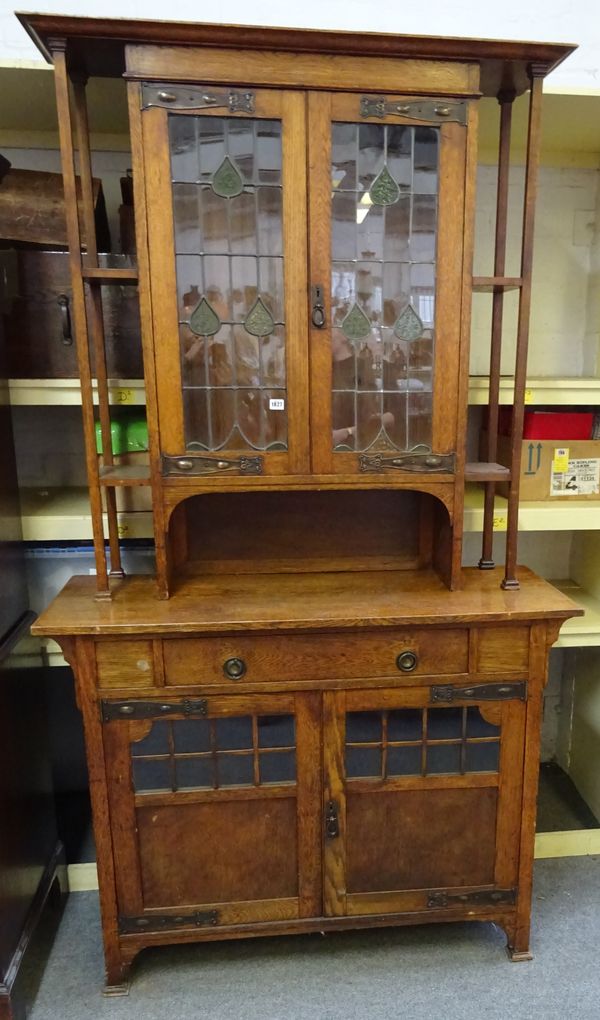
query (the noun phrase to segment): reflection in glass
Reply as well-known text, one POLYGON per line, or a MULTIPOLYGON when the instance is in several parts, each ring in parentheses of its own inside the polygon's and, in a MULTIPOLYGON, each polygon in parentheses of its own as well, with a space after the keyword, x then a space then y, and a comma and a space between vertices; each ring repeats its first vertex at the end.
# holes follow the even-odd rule
POLYGON ((282 239, 282 175, 281 122, 248 118, 191 116, 172 113, 168 117, 171 165, 186 450, 195 451, 287 449, 284 295, 282 239))
POLYGON ((435 280, 438 204, 439 129, 404 125, 333 123, 332 128, 332 283, 332 368, 333 444, 334 450, 409 451, 418 447, 431 450, 435 280))

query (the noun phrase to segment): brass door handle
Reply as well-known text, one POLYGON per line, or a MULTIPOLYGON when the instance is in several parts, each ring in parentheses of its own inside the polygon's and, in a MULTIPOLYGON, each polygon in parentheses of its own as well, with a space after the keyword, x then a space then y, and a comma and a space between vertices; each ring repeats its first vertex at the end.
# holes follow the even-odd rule
POLYGON ((71 322, 69 297, 64 294, 59 294, 57 298, 57 303, 59 307, 61 315, 61 334, 62 343, 66 346, 71 346, 73 342, 71 322))
POLYGON ((320 329, 324 328, 325 324, 324 291, 321 285, 313 285, 311 289, 312 301, 312 306, 311 319, 313 326, 320 329))

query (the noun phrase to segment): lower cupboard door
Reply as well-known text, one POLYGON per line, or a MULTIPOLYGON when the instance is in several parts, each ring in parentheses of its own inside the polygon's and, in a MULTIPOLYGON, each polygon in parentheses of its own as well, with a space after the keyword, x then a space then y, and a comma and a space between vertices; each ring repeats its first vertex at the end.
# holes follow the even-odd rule
POLYGON ((472 907, 476 909, 514 903, 518 863, 525 712, 522 684, 513 684, 514 699, 500 701, 460 699, 460 687, 454 691, 452 704, 431 703, 431 688, 337 692, 324 694, 324 899, 326 915, 366 915, 472 907))
POLYGON ((103 736, 121 933, 145 932, 292 919, 321 913, 320 804, 320 695, 228 696, 186 701, 103 703, 103 736))

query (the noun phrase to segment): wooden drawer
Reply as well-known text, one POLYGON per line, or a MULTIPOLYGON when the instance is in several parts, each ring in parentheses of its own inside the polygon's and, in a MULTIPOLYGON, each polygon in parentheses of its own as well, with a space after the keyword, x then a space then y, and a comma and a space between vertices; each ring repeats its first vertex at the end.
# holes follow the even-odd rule
POLYGON ((146 688, 154 686, 155 681, 152 640, 137 640, 123 639, 121 640, 99 641, 96 645, 96 658, 98 681, 98 686, 103 689, 134 687, 146 688))
POLYGON ((331 678, 394 677, 462 673, 468 670, 468 631, 464 629, 417 629, 410 631, 391 630, 386 632, 271 636, 238 636, 190 639, 167 639, 163 642, 166 685, 193 685, 197 683, 307 681, 331 678), (403 670, 396 660, 406 652, 414 653, 417 661, 413 669, 403 670))

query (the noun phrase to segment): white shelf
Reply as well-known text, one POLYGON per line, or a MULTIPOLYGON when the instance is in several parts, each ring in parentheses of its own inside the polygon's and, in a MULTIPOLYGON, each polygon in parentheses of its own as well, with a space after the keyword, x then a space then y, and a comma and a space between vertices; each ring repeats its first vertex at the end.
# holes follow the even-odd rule
POLYGON ((585 610, 585 616, 569 619, 563 626, 555 646, 564 648, 600 646, 600 601, 572 580, 561 580, 550 582, 585 610))
MULTIPOLYGON (((593 377, 551 378, 528 378, 525 396, 525 405, 600 405, 600 378, 593 377)), ((469 376, 469 405, 484 405, 488 403, 489 378, 485 376, 469 376)), ((503 376, 500 382, 500 403, 509 405, 513 403, 513 377, 503 376)))
MULTIPOLYGON (((21 491, 21 516, 23 537, 24 541, 38 541, 42 542, 91 540, 93 538, 87 488, 60 489, 52 488, 45 489, 25 489, 21 491)), ((118 514, 119 534, 122 539, 153 538, 152 517, 151 511, 125 512, 118 514)))
MULTIPOLYGON (((577 501, 561 500, 556 502, 547 501, 531 502, 521 502, 519 508, 519 531, 553 531, 600 530, 600 501, 577 501)), ((480 532, 483 527, 483 505, 484 491, 482 487, 474 486, 466 486, 465 497, 464 532, 480 532)), ((495 496, 494 531, 507 531, 507 500, 500 496, 495 496)))
MULTIPOLYGON (((92 536, 88 494, 86 487, 68 489, 46 488, 42 489, 24 489, 21 493, 23 540, 40 542, 90 540, 92 536)), ((600 530, 600 501, 563 502, 522 502, 519 511, 519 530, 524 531, 551 531, 600 530)), ((121 512, 118 516, 121 538, 153 538, 152 511, 121 512)), ((483 525, 483 487, 466 486, 465 501, 464 532, 481 532, 483 525)), ((495 502, 494 531, 505 531, 507 526, 507 502, 498 495, 495 502)))
MULTIPOLYGON (((600 405, 600 378, 533 378, 528 380, 525 398, 526 405, 542 405, 575 406, 600 405)), ((10 400, 12 406, 48 405, 53 406, 81 406, 80 380, 75 379, 13 379, 9 380, 10 400)), ((145 390, 143 380, 109 380, 110 404, 145 406, 145 390)), ((489 380, 487 376, 471 376, 469 382, 469 404, 474 405, 485 405, 488 401, 489 380)), ((513 399, 513 378, 506 376, 501 378, 499 403, 509 405, 513 399)), ((97 387, 94 379, 94 400, 97 404, 97 387)))
MULTIPOLYGON (((10 379, 9 384, 10 402, 12 406, 81 406, 81 395, 79 379, 10 379)), ((145 405, 145 392, 143 380, 109 380, 109 400, 112 405, 119 406, 145 405)), ((94 394, 94 404, 98 403, 96 380, 93 384, 94 394)))

